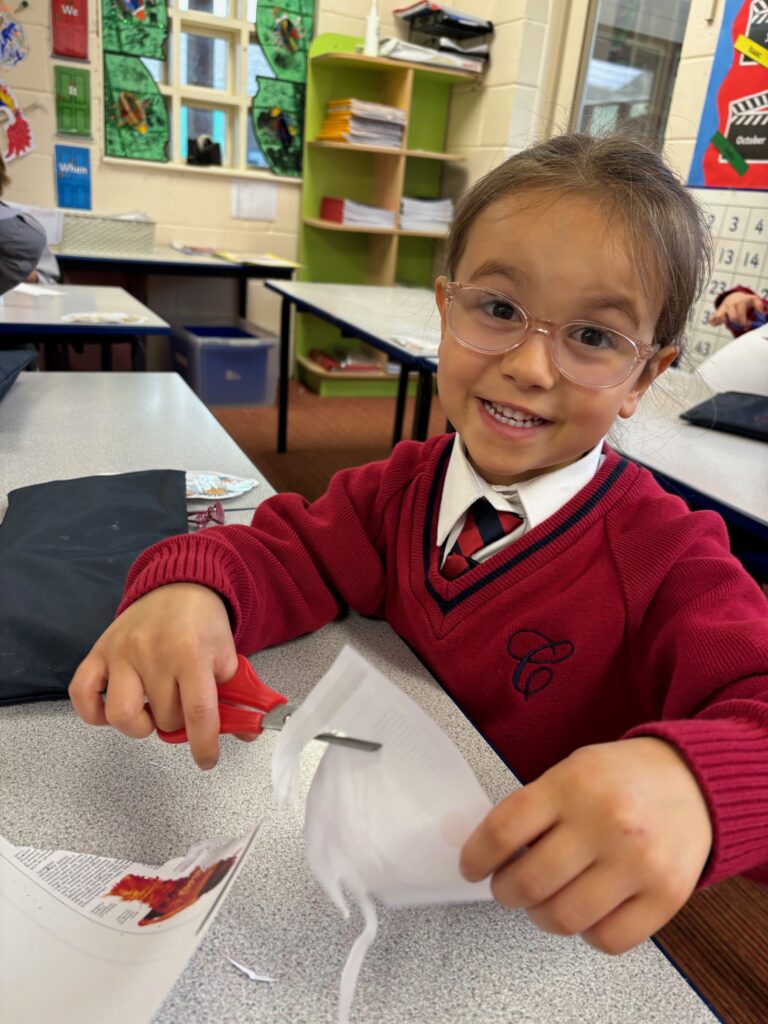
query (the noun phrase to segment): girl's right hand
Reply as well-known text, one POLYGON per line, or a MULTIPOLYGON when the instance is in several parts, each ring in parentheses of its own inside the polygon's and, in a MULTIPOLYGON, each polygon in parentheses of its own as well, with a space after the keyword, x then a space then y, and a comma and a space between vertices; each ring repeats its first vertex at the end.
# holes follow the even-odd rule
POLYGON ((720 325, 729 322, 744 329, 751 326, 751 315, 753 311, 761 315, 765 313, 768 306, 757 294, 739 291, 734 291, 727 295, 720 303, 709 319, 711 325, 720 325))
POLYGON ((157 728, 167 731, 186 728, 193 757, 201 768, 212 768, 218 760, 219 717, 216 684, 230 678, 237 669, 237 657, 226 605, 214 590, 192 583, 175 583, 151 591, 129 606, 106 630, 77 669, 70 684, 69 695, 77 713, 86 722, 93 725, 111 725, 129 737, 144 738, 157 728))

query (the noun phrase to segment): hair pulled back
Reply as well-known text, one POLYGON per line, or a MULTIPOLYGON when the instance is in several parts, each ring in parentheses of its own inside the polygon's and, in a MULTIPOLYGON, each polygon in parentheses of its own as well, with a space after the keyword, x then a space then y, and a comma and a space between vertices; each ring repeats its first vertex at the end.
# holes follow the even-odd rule
POLYGON ((446 259, 448 276, 453 280, 473 223, 484 210, 497 200, 522 193, 585 198, 596 203, 610 220, 623 227, 632 250, 642 288, 661 300, 661 310, 655 328, 654 340, 661 344, 675 344, 680 350, 690 310, 709 279, 711 264, 711 237, 701 210, 683 183, 655 151, 637 141, 622 135, 598 137, 574 133, 561 135, 513 155, 474 184, 459 201, 448 241, 446 259))

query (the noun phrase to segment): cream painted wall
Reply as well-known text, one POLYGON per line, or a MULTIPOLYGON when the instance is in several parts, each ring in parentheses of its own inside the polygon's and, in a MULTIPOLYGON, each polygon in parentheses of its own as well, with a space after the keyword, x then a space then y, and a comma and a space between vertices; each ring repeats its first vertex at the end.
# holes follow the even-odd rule
POLYGON ((689 170, 709 79, 710 70, 722 23, 725 0, 717 0, 713 19, 709 20, 713 10, 713 0, 693 0, 686 28, 665 137, 665 154, 677 171, 685 178, 689 170))

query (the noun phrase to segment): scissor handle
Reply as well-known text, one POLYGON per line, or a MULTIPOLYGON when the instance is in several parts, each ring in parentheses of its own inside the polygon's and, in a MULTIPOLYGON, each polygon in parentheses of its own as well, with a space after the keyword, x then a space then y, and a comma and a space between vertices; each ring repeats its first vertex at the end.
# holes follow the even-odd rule
MULTIPOLYGON (((218 685, 218 695, 220 726, 220 733, 231 733, 257 736, 263 731, 262 722, 265 714, 287 701, 286 697, 274 691, 261 680, 245 656, 237 655, 238 666, 234 675, 224 682, 218 685)), ((168 733, 157 728, 157 733, 160 739, 167 743, 177 744, 187 742, 188 738, 186 729, 182 728, 168 733)))

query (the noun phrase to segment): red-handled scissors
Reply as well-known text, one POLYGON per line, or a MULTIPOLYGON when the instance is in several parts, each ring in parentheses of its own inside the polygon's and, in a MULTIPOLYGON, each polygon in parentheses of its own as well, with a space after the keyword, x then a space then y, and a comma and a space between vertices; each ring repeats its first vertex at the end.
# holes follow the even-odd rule
MULTIPOLYGON (((284 726, 294 709, 285 696, 274 691, 261 680, 245 657, 238 654, 238 666, 234 675, 228 680, 218 685, 218 696, 220 732, 254 736, 261 734, 265 729, 280 730, 284 726)), ((380 750, 381 743, 351 737, 339 732, 329 732, 316 735, 314 739, 368 751, 380 750)), ((185 728, 169 732, 157 730, 158 737, 166 743, 178 744, 189 741, 185 728)))

